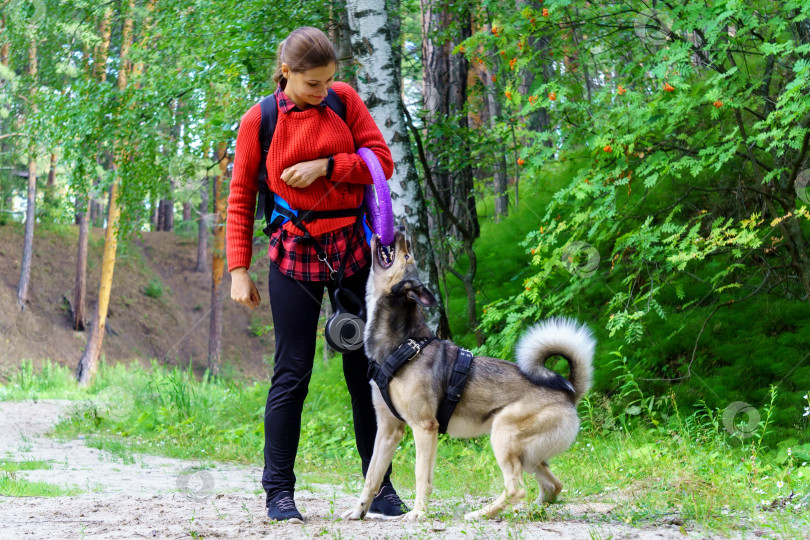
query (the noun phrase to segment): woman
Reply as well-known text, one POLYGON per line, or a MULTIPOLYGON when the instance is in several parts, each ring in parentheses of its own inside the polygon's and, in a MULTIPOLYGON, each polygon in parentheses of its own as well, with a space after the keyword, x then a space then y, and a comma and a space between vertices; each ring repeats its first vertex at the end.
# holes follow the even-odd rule
MULTIPOLYGON (((279 46, 275 75, 278 118, 267 158, 267 179, 269 190, 285 199, 293 209, 318 211, 356 208, 361 204, 365 185, 374 182, 365 163, 354 151, 364 146, 376 153, 387 179, 393 175, 393 158, 378 128, 359 95, 347 83, 333 82, 337 61, 336 49, 322 31, 306 26, 293 31, 279 46), (331 87, 346 107, 345 122, 323 101, 331 87)), ((273 231, 270 237, 269 293, 275 333, 274 369, 265 412, 265 435, 263 483, 269 519, 303 523, 293 498, 295 482, 293 467, 300 434, 301 414, 313 365, 317 331, 324 286, 332 293, 336 284, 330 274, 347 257, 341 287, 364 299, 371 258, 363 233, 352 234, 356 217, 317 219, 304 225, 313 238, 308 238, 289 221, 273 231)), ((227 259, 232 278, 231 298, 253 309, 260 304, 260 296, 248 272, 251 263, 254 212, 261 152, 259 138, 261 110, 258 103, 243 115, 237 138, 227 217, 227 259)), ((365 476, 371 458, 376 430, 376 421, 367 375, 367 360, 362 347, 343 356, 343 371, 351 397, 356 443, 365 476)), ((390 468, 369 512, 398 517, 407 511, 390 483, 390 468)))

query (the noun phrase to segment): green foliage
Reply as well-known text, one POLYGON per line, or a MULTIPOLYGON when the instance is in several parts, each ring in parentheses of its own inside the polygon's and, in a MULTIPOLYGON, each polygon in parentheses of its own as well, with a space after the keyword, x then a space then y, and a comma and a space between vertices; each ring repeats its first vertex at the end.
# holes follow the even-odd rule
POLYGON ((149 282, 144 289, 144 294, 152 298, 159 299, 162 295, 164 291, 164 287, 161 281, 157 278, 149 279, 149 282))
POLYGON ((224 141, 232 155, 238 119, 262 96, 271 92, 276 45, 294 28, 305 25, 326 28, 331 2, 314 1, 279 18, 276 11, 264 1, 252 0, 231 5, 183 0, 156 1, 151 11, 141 2, 130 14, 125 4, 101 7, 90 1, 39 0, 35 2, 12 2, 8 8, 2 40, 10 44, 9 68, 0 67, 0 132, 21 133, 3 141, 3 151, 0 155, 0 219, 10 219, 3 206, 12 193, 25 197, 25 186, 12 171, 24 169, 29 156, 36 155, 42 186, 49 166, 49 152, 58 152, 57 187, 40 205, 43 219, 71 222, 76 206, 84 207, 88 196, 103 200, 113 182, 120 179, 119 204, 122 212, 119 239, 126 241, 147 222, 153 209, 147 202, 171 195, 177 201, 198 203, 202 177, 219 173, 219 164, 212 156, 212 148, 224 141), (134 34, 128 58, 130 73, 126 89, 118 90, 117 81, 121 63, 121 28, 126 17, 133 18, 134 34), (94 69, 102 39, 98 29, 106 7, 111 9, 110 25, 113 29, 104 81, 94 69), (37 44, 38 73, 36 82, 27 74, 29 45, 33 39, 37 44))
MULTIPOLYGON (((515 126, 520 144, 515 144, 530 180, 542 178, 551 165, 564 162, 571 172, 549 200, 520 245, 525 255, 515 258, 531 265, 520 288, 485 304, 480 329, 488 341, 478 352, 507 358, 526 325, 553 314, 575 315, 595 328, 600 344, 597 356, 597 388, 614 393, 618 386, 604 374, 606 351, 625 346, 628 367, 644 379, 639 384, 664 393, 668 383, 687 381, 687 392, 696 399, 707 394, 713 406, 724 406, 741 390, 749 401, 762 403, 772 382, 782 383, 778 411, 788 411, 807 386, 806 357, 810 286, 808 205, 794 188, 807 161, 810 118, 810 75, 805 57, 810 48, 809 7, 805 1, 660 5, 654 13, 648 3, 598 4, 560 0, 510 11, 491 1, 492 29, 475 34, 454 51, 490 68, 504 109, 502 123, 515 126), (540 132, 529 129, 530 119, 542 113, 550 115, 550 127, 540 132)), ((483 243, 476 246, 479 258, 496 249, 483 243)), ((494 265, 488 268, 496 278, 509 278, 494 265)), ((788 415, 777 412, 776 422, 786 426, 788 415)), ((504 229, 501 239, 514 236, 504 229)))

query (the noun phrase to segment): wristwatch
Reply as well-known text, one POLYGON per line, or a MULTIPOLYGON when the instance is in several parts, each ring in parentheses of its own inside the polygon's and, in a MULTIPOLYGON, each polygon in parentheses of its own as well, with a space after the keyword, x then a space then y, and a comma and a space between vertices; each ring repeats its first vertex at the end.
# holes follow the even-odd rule
POLYGON ((325 177, 327 179, 331 179, 332 171, 333 173, 334 163, 334 158, 333 156, 329 156, 327 166, 325 177))

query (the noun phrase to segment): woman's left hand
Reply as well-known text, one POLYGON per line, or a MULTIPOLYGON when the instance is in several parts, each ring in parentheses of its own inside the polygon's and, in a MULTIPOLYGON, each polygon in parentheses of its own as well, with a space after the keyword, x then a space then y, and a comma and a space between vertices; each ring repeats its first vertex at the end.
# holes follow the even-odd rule
POLYGON ((298 163, 283 170, 281 174, 281 180, 290 186, 296 188, 306 188, 317 179, 325 175, 328 158, 320 159, 298 163))

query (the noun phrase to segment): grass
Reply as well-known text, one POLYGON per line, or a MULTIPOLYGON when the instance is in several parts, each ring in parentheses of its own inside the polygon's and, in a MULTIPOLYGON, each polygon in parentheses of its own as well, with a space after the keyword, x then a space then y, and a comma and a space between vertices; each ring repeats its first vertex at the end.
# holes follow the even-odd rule
MULTIPOLYGON (((625 396, 590 395, 579 405, 583 428, 574 446, 551 462, 552 469, 565 485, 561 502, 602 505, 603 511, 574 516, 570 506, 530 504, 508 515, 516 523, 543 520, 583 519, 596 525, 620 522, 640 526, 671 520, 728 534, 767 530, 774 532, 806 530, 810 487, 807 449, 798 444, 789 451, 778 441, 769 440, 775 411, 765 406, 753 437, 736 437, 724 423, 721 410, 698 404, 694 413, 684 413, 674 394, 655 400, 650 410, 633 404, 649 399, 637 390, 627 390, 625 396)), ((110 452, 113 459, 132 464, 137 453, 156 454, 211 463, 217 460, 232 461, 260 467, 263 441, 263 417, 268 381, 246 384, 231 380, 196 380, 180 368, 167 369, 154 364, 149 371, 134 365, 130 368, 101 366, 98 383, 90 392, 64 388, 64 396, 79 397, 70 416, 56 426, 56 437, 85 436, 87 444, 110 452), (115 395, 117 407, 111 407, 106 400, 115 395)), ((357 493, 363 483, 355 448, 349 398, 338 358, 326 365, 316 361, 303 416, 301 440, 296 467, 300 485, 328 484, 357 493)), ((486 437, 458 441, 442 435, 439 444, 433 502, 446 518, 470 509, 462 501, 472 493, 478 498, 494 497, 502 489, 502 478, 486 437)), ((413 498, 415 448, 408 430, 394 458, 394 482, 405 498, 413 498)), ((4 396, 27 394, 20 384, 53 388, 61 368, 51 368, 47 375, 49 383, 37 382, 39 374, 28 374, 1 388, 4 396)), ((635 388, 632 372, 617 359, 613 373, 625 388, 635 388)), ((532 477, 525 476, 530 501, 538 497, 537 485, 532 477)), ((24 489, 15 478, 14 490, 24 489)))
POLYGON ((51 469, 50 463, 36 460, 16 461, 0 460, 0 496, 22 497, 31 496, 43 497, 48 496, 74 495, 83 492, 77 488, 65 488, 44 482, 33 482, 18 476, 16 472, 25 471, 51 469))
POLYGON ((143 291, 145 295, 155 299, 159 299, 163 295, 164 289, 164 285, 160 280, 156 278, 151 278, 143 291))
POLYGON ((76 495, 83 491, 75 487, 67 488, 44 482, 33 482, 17 476, 16 472, 2 472, 0 475, 0 496, 17 497, 52 497, 76 495))
POLYGON ((29 470, 50 469, 51 467, 50 462, 33 460, 21 461, 12 461, 0 460, 0 471, 7 472, 13 472, 29 470))

